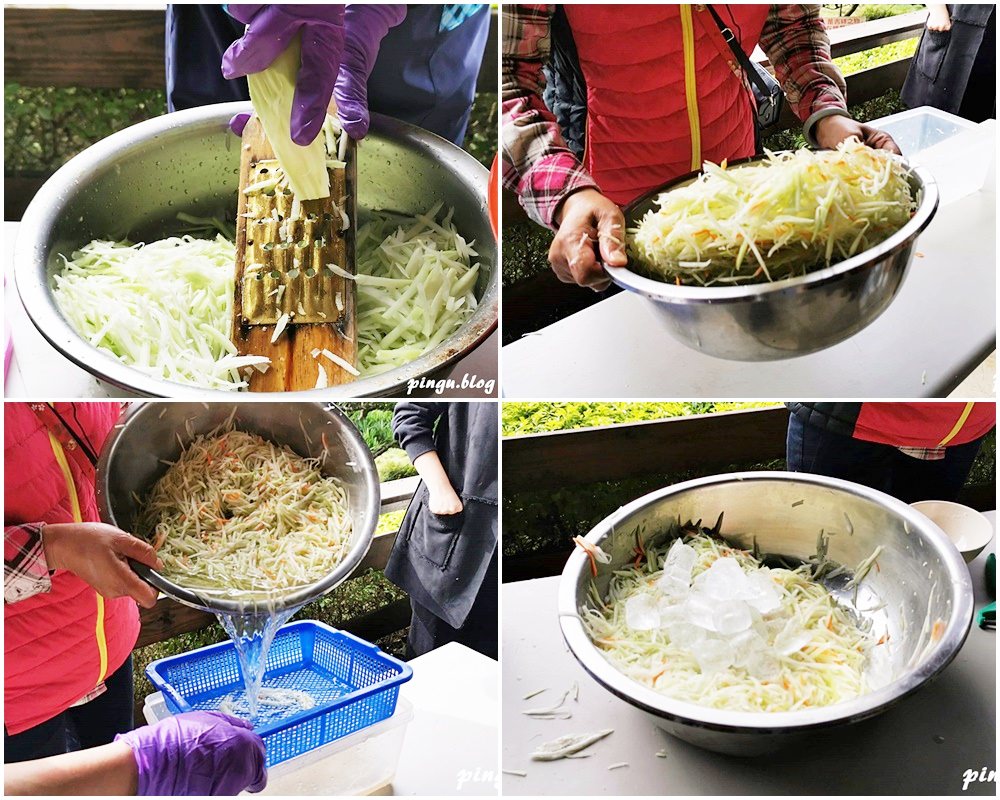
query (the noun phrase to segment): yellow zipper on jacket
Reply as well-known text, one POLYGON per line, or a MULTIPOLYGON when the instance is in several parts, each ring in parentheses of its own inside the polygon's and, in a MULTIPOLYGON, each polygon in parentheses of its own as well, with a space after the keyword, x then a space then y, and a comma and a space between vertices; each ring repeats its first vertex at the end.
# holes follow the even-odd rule
MULTIPOLYGON (((75 522, 79 523, 83 521, 77 492, 70 468, 61 444, 55 436, 49 430, 48 434, 51 447, 57 463, 62 471, 71 506, 72 515, 75 522)), ((99 686, 106 678, 108 666, 108 657, 105 627, 105 603, 102 595, 95 591, 96 601, 96 638, 100 661, 99 673, 95 686, 99 686)))
POLYGON ((950 432, 939 442, 938 447, 943 447, 953 440, 963 427, 968 419, 973 409, 975 403, 971 402, 967 402, 959 418, 950 432))
POLYGON ((691 146, 691 171, 699 170, 702 164, 700 127, 700 117, 696 77, 695 47, 692 9, 690 4, 681 4, 680 8, 683 48, 686 103, 690 130, 691 146))

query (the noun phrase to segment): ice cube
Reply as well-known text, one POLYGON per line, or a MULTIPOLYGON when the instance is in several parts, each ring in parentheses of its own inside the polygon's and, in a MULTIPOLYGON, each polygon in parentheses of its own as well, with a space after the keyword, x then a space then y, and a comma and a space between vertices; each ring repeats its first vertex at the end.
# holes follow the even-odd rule
POLYGON ((747 576, 734 558, 726 557, 717 559, 711 566, 696 579, 696 585, 716 600, 730 600, 745 599, 754 595, 747 576))
POLYGON ((706 639, 708 635, 704 629, 690 623, 683 621, 672 621, 668 624, 667 633, 671 642, 677 646, 687 649, 695 649, 706 639))
POLYGON ((735 601, 722 602, 716 605, 714 620, 715 629, 721 636, 729 637, 749 629, 752 624, 752 620, 749 609, 744 602, 733 600, 735 601))
POLYGON ((671 598, 662 595, 657 599, 656 608, 660 615, 660 627, 667 627, 670 623, 678 621, 683 621, 684 617, 683 611, 681 605, 671 598))
POLYGON ((735 654, 731 645, 726 641, 715 638, 707 638, 698 647, 693 650, 695 658, 700 668, 703 673, 721 671, 727 669, 732 666, 735 659, 735 654))
POLYGON ((660 614, 657 608, 656 601, 648 594, 638 594, 628 598, 625 605, 625 615, 626 623, 632 630, 652 630, 660 627, 660 614))
POLYGON ((781 595, 775 583, 771 577, 769 569, 764 571, 755 572, 747 576, 750 592, 750 596, 746 598, 747 603, 762 614, 768 614, 780 608, 781 595))
POLYGON ((747 671, 749 675, 760 680, 773 680, 777 678, 780 672, 780 664, 776 657, 768 650, 752 651, 747 657, 743 659, 741 664, 747 671))
POLYGON ((663 567, 665 571, 673 568, 682 573, 686 572, 689 578, 692 570, 698 559, 697 552, 690 546, 685 544, 678 538, 670 548, 668 552, 663 567))
POLYGON ((729 638, 729 642, 733 647, 736 653, 736 660, 735 662, 737 666, 745 666, 748 661, 754 653, 759 653, 767 649, 767 643, 756 630, 750 628, 735 635, 729 638))
POLYGON ((677 598, 681 598, 687 594, 690 589, 690 569, 686 574, 674 566, 663 571, 656 584, 656 588, 665 595, 677 598))
POLYGON ((701 591, 692 591, 688 595, 682 607, 683 614, 685 621, 710 631, 715 631, 714 614, 715 602, 701 591))

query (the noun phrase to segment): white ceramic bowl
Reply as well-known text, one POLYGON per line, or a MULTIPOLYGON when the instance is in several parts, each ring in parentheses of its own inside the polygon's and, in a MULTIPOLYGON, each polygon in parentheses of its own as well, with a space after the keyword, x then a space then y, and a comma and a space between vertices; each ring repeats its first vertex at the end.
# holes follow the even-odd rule
POLYGON ((950 540, 958 549, 967 563, 973 561, 990 542, 994 534, 993 526, 988 519, 979 512, 967 506, 949 501, 928 500, 912 503, 911 506, 922 513, 943 530, 950 540))

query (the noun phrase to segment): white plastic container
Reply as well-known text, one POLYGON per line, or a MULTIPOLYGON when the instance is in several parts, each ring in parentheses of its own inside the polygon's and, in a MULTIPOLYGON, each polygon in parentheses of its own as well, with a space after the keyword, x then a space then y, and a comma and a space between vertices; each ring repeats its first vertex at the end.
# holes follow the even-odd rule
POLYGON ((889 133, 899 146, 905 156, 909 156, 933 146, 965 131, 975 129, 977 124, 956 115, 928 106, 924 106, 883 117, 873 124, 879 129, 889 133))
MULTIPOLYGON (((412 705, 400 697, 392 717, 272 767, 268 771, 268 783, 261 795, 372 795, 390 784, 394 779, 407 726, 413 716, 412 705)), ((146 696, 143 713, 150 725, 171 715, 160 692, 146 696)))

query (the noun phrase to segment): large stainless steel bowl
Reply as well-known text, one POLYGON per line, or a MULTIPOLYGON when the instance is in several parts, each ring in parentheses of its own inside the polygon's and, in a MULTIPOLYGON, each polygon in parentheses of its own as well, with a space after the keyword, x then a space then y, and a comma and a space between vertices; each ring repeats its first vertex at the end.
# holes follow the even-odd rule
MULTIPOLYGON (((800 356, 835 345, 862 330, 884 312, 900 288, 911 259, 918 234, 926 228, 936 212, 940 196, 934 179, 925 168, 910 167, 910 186, 917 200, 917 211, 905 226, 876 247, 836 264, 801 277, 747 286, 679 286, 649 278, 627 267, 606 267, 615 283, 650 300, 650 308, 670 334, 688 347, 712 356, 739 361, 766 361, 800 356)), ((649 210, 656 208, 655 199, 661 192, 690 183, 700 175, 700 171, 683 176, 639 198, 624 210, 627 229, 635 226, 649 210)), ((754 162, 757 158, 731 163, 732 169, 754 162)))
POLYGON ((337 407, 320 403, 214 403, 152 402, 133 405, 123 414, 104 445, 97 468, 97 498, 102 521, 133 532, 142 500, 186 445, 197 435, 209 432, 228 420, 235 406, 234 426, 290 448, 301 456, 322 458, 323 473, 338 478, 347 490, 353 532, 346 557, 332 571, 314 584, 283 594, 248 597, 246 593, 205 596, 141 565, 133 565, 144 579, 163 592, 188 605, 214 612, 244 613, 258 607, 268 611, 295 608, 332 590, 351 575, 368 551, 378 520, 380 505, 380 483, 372 455, 357 429, 337 407))
POLYGON ((655 544, 662 542, 671 522, 703 519, 710 526, 724 510, 723 536, 739 546, 749 548, 756 537, 760 551, 802 561, 814 554, 820 529, 830 534, 829 557, 853 569, 879 545, 884 547, 875 569, 862 581, 856 605, 844 577, 828 582, 828 588, 861 616, 872 619, 875 631, 887 630, 891 638, 879 647, 867 674, 879 687, 856 699, 821 708, 775 713, 718 710, 669 698, 632 680, 616 669, 591 642, 577 614, 587 603, 591 577, 588 558, 579 549, 570 556, 561 576, 557 603, 562 632, 574 656, 600 685, 647 714, 667 732, 706 749, 738 755, 765 753, 809 732, 852 723, 882 712, 931 680, 954 658, 970 629, 973 611, 973 592, 970 576, 961 556, 938 527, 908 505, 877 491, 842 480, 788 472, 744 472, 698 479, 671 486, 639 498, 600 522, 585 538, 612 555, 611 564, 600 566, 595 588, 606 597, 612 570, 630 565, 634 558, 634 530, 641 525, 655 544))
MULTIPOLYGON (((52 296, 52 275, 60 268, 59 254, 68 254, 93 238, 126 237, 149 241, 176 232, 178 211, 199 215, 234 212, 238 182, 239 140, 227 129, 234 113, 251 110, 249 104, 228 102, 164 115, 125 129, 88 148, 55 173, 39 191, 25 213, 16 242, 14 259, 17 287, 27 313, 42 335, 62 354, 103 381, 134 395, 169 397, 231 397, 231 393, 181 385, 146 375, 93 348, 65 321, 52 296)), ((451 143, 424 130, 374 113, 370 133, 358 146, 359 208, 422 213, 439 200, 454 208, 454 223, 467 239, 475 239, 482 266, 477 287, 478 308, 462 328, 426 355, 400 368, 340 386, 300 394, 305 398, 334 398, 402 394, 408 380, 439 373, 483 342, 496 327, 498 315, 497 255, 488 208, 488 172, 475 159, 451 143)))

